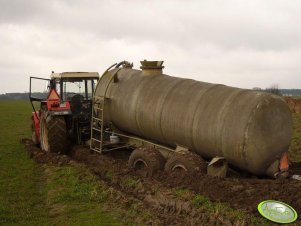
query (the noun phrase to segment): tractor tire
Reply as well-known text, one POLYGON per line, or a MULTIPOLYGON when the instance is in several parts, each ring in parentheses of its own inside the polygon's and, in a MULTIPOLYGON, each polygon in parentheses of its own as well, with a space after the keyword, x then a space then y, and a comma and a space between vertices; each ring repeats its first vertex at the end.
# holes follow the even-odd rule
POLYGON ((132 169, 133 168, 142 172, 144 176, 152 176, 155 172, 159 170, 163 170, 164 166, 166 160, 165 159, 159 151, 153 148, 140 147, 140 148, 135 149, 132 153, 129 158, 129 165, 132 169))
POLYGON ((65 118, 61 116, 52 116, 46 111, 44 111, 41 115, 40 129, 41 133, 40 139, 41 149, 47 152, 51 152, 64 154, 68 151, 69 145, 68 135, 66 125, 65 118))
POLYGON ((169 173, 179 172, 188 173, 200 172, 206 174, 207 169, 207 165, 205 161, 198 155, 194 153, 190 152, 184 153, 186 154, 174 153, 167 161, 164 170, 169 173))

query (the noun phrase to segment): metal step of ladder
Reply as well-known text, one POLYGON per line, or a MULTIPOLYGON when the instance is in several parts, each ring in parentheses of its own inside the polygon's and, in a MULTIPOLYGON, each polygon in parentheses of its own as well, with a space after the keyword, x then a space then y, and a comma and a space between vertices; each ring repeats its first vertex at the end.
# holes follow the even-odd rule
POLYGON ((103 151, 104 126, 103 121, 104 123, 104 113, 105 97, 103 96, 94 96, 93 99, 92 111, 91 130, 91 136, 90 149, 100 153, 103 151))

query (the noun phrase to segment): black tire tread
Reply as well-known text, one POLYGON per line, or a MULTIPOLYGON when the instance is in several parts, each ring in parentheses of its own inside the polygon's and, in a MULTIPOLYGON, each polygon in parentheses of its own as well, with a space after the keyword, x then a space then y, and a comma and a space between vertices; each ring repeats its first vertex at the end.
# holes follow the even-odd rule
POLYGON ((57 153, 61 153, 63 154, 67 152, 69 147, 69 143, 67 131, 65 118, 62 116, 52 116, 47 112, 45 112, 45 116, 43 113, 43 117, 46 117, 46 125, 48 132, 48 139, 49 151, 52 152, 57 153))
POLYGON ((144 160, 147 163, 148 167, 148 174, 149 176, 153 175, 153 173, 159 170, 163 170, 166 161, 165 159, 159 151, 154 148, 140 147, 136 149, 135 149, 130 156, 129 161, 129 166, 133 168, 135 167, 134 164, 136 160, 140 158, 144 160))
POLYGON ((179 153, 174 153, 166 162, 164 170, 167 172, 172 172, 173 167, 177 164, 181 164, 186 168, 189 173, 192 172, 202 172, 206 173, 207 167, 207 165, 205 161, 198 155, 192 152, 188 152, 183 154, 179 153))

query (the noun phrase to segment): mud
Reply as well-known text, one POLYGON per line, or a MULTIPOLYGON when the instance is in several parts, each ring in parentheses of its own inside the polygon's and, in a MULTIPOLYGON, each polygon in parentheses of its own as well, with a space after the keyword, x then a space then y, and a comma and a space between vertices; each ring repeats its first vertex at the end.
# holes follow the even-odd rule
MULTIPOLYGON (((81 147, 74 147, 67 156, 50 153, 44 153, 29 140, 23 140, 30 156, 40 163, 44 163, 61 165, 74 163, 74 161, 85 164, 90 170, 111 187, 127 195, 125 196, 137 200, 143 203, 144 207, 152 212, 158 219, 161 225, 199 225, 199 221, 204 225, 251 225, 247 218, 238 222, 231 217, 220 214, 205 214, 202 208, 193 206, 191 200, 192 196, 180 199, 174 196, 172 191, 176 188, 184 189, 188 189, 194 194, 200 194, 211 199, 209 201, 225 203, 226 205, 258 217, 257 206, 260 201, 271 199, 281 201, 289 204, 294 207, 297 213, 301 213, 301 181, 283 178, 279 179, 269 179, 250 177, 237 178, 237 176, 223 179, 200 174, 186 175, 168 175, 163 172, 158 172, 151 177, 144 177, 139 173, 129 168, 126 161, 129 155, 128 151, 119 151, 101 155, 90 151, 89 149, 81 147), (135 182, 128 180, 131 178, 136 178, 135 182)), ((293 173, 301 173, 301 165, 297 164, 293 166, 293 173)), ((301 223, 299 219, 297 223, 301 223)))
POLYGON ((198 177, 198 175, 193 175, 193 176, 182 178, 181 180, 171 179, 165 180, 165 184, 171 187, 178 186, 185 187, 190 189, 207 197, 212 201, 219 202, 223 202, 228 204, 232 207, 242 209, 250 213, 254 214, 258 213, 256 207, 261 201, 270 199, 284 202, 292 205, 300 214, 301 208, 301 200, 297 197, 301 197, 301 182, 296 180, 286 179, 269 180, 267 179, 235 179, 231 178, 221 179, 208 176, 198 177), (197 183, 195 178, 198 178, 197 183))
MULTIPOLYGON (((257 206, 259 202, 269 199, 273 199, 285 202, 294 206, 297 212, 301 212, 301 199, 297 197, 301 197, 301 181, 290 179, 281 178, 277 179, 241 178, 218 178, 196 173, 191 175, 168 175, 163 172, 158 172, 151 178, 144 179, 144 182, 152 184, 159 182, 165 186, 171 188, 186 188, 208 197, 211 201, 218 202, 224 202, 235 208, 243 209, 251 213, 257 213, 257 206)), ((136 172, 130 169, 126 166, 125 162, 120 159, 114 159, 110 158, 110 155, 87 154, 88 150, 79 148, 74 148, 71 156, 76 160, 94 166, 94 171, 98 174, 106 174, 106 171, 113 170, 121 176, 132 175, 137 176, 136 172)), ((296 165, 292 173, 301 172, 301 165, 296 165)))
POLYGON ((289 97, 285 97, 285 101, 286 101, 292 113, 301 113, 301 99, 297 99, 289 97))

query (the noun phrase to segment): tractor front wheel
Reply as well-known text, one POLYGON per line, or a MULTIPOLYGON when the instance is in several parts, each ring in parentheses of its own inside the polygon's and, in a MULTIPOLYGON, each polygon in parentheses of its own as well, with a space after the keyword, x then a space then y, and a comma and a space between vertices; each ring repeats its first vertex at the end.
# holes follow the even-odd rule
POLYGON ((68 139, 65 118, 61 116, 51 116, 48 111, 44 111, 41 115, 40 130, 41 131, 40 142, 42 150, 47 151, 45 152, 66 153, 68 150, 69 145, 69 141, 68 139))

